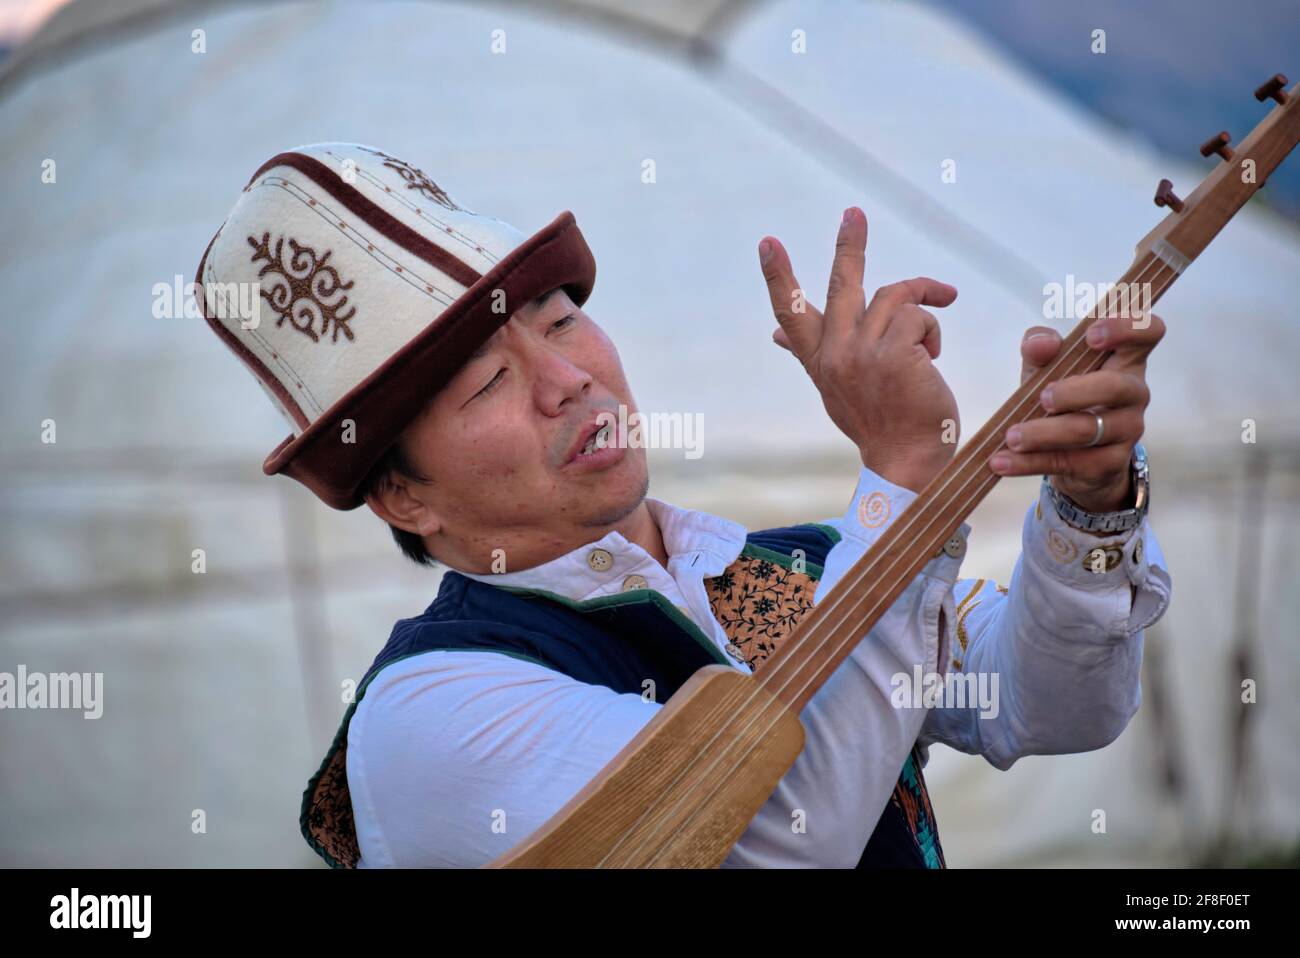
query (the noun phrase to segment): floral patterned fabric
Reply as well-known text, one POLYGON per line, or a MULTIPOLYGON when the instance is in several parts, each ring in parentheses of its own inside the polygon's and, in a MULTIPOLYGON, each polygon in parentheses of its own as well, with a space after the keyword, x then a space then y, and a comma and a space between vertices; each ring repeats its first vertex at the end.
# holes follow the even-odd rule
POLYGON ((752 670, 756 670, 778 647, 781 641, 812 606, 817 580, 806 571, 797 571, 768 557, 765 550, 753 554, 747 549, 722 575, 706 580, 712 609, 733 644, 740 649, 741 655, 752 670))

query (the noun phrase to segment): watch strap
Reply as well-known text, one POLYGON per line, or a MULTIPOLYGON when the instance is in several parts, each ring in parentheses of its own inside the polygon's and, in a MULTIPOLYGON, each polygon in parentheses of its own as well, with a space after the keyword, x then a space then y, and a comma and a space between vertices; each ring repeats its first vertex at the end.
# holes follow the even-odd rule
POLYGON ((1091 533, 1110 534, 1125 533, 1139 526, 1145 517, 1149 508, 1148 468, 1145 451, 1139 443, 1134 451, 1131 472, 1136 505, 1126 509, 1103 513, 1094 513, 1083 509, 1052 485, 1048 476, 1043 476, 1043 487, 1061 519, 1074 528, 1091 533))

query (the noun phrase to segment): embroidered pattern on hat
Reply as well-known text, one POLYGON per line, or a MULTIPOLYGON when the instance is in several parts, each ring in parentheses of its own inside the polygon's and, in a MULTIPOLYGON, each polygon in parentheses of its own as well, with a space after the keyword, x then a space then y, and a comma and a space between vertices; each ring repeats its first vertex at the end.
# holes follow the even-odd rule
POLYGON ((419 169, 397 158, 375 149, 374 154, 385 158, 383 165, 396 171, 405 180, 407 189, 413 189, 449 210, 469 212, 457 205, 445 191, 432 181, 419 169))
POLYGON ((257 274, 260 282, 269 282, 270 289, 261 289, 261 295, 279 315, 276 326, 281 326, 287 318, 291 326, 317 342, 329 334, 331 342, 337 342, 340 330, 350 342, 356 338, 348 324, 356 314, 355 304, 342 311, 349 304, 346 292, 354 286, 354 281, 343 282, 334 267, 326 265, 333 251, 327 250, 322 257, 310 247, 288 238, 290 256, 284 256, 285 236, 277 237, 273 249, 270 244, 270 232, 264 232, 259 243, 251 234, 247 239, 254 251, 250 262, 266 261, 257 274))

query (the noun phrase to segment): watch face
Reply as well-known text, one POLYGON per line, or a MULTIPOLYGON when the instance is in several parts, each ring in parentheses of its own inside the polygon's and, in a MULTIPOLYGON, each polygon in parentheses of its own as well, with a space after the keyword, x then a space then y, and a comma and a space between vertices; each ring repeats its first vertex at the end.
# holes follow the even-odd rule
POLYGON ((1139 441, 1134 447, 1133 454, 1133 464, 1135 495, 1134 509, 1141 513, 1149 507, 1149 468, 1145 449, 1139 441))

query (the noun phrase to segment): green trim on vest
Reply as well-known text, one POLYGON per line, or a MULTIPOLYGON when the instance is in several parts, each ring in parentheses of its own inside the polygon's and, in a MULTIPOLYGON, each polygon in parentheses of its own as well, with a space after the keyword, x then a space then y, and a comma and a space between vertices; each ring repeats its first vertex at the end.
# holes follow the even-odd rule
POLYGON ((734 663, 723 656, 716 646, 691 619, 682 613, 680 609, 659 592, 649 589, 639 589, 587 600, 576 600, 545 590, 511 586, 493 586, 516 595, 541 597, 564 606, 580 614, 585 614, 606 609, 649 602, 710 653, 719 663, 734 667, 734 663))
POLYGON ((832 548, 842 540, 842 535, 836 528, 822 523, 803 523, 802 525, 812 526, 823 532, 832 542, 832 548))
POLYGON ((768 560, 798 574, 806 575, 815 581, 820 581, 825 567, 810 560, 804 559, 804 570, 798 570, 794 568, 795 557, 759 546, 747 544, 739 555, 768 560))

